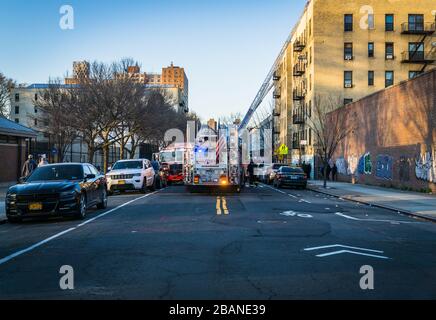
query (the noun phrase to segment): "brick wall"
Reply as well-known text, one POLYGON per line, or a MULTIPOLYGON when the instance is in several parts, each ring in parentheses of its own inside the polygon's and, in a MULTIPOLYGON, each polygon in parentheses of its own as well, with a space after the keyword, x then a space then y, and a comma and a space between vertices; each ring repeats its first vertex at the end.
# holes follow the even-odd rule
POLYGON ((18 177, 21 175, 21 169, 22 165, 25 161, 26 149, 25 145, 20 147, 14 144, 0 144, 0 163, 1 167, 0 172, 0 183, 5 183, 16 182, 18 177), (18 148, 21 148, 21 159, 19 159, 19 155, 18 148))
POLYGON ((339 180, 367 184, 418 190, 430 189, 436 193, 436 69, 413 80, 404 82, 355 102, 336 112, 343 112, 347 113, 345 125, 350 126, 355 121, 356 130, 340 144, 333 158, 339 169, 339 180))

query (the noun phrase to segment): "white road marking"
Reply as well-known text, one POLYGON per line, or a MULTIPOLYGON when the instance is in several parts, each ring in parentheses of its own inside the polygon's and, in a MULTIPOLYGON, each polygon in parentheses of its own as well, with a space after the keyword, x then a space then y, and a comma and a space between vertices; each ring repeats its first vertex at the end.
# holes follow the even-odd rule
POLYGON ((384 251, 370 249, 358 247, 349 246, 345 245, 338 244, 334 244, 334 245, 321 246, 317 247, 309 248, 304 249, 304 251, 311 251, 323 249, 333 248, 338 247, 356 250, 360 250, 365 251, 379 253, 384 253, 384 251))
POLYGON ((369 254, 365 253, 348 250, 339 250, 341 251, 337 251, 323 254, 315 255, 318 257, 324 257, 341 254, 346 253, 354 254, 359 255, 372 257, 382 259, 389 259, 389 258, 385 256, 369 254))
POLYGON ((309 201, 304 199, 301 199, 300 202, 304 202, 309 204, 313 203, 309 201))
POLYGON ((0 260, 0 265, 4 264, 13 259, 19 256, 29 252, 43 245, 64 235, 73 231, 94 221, 116 211, 132 203, 158 193, 158 191, 140 197, 125 203, 115 208, 101 214, 80 224, 75 227, 73 227, 58 233, 29 247, 14 253, 1 259, 0 260))
POLYGON ((298 197, 292 194, 289 194, 287 195, 293 198, 298 199, 298 197))
POLYGON ((280 215, 284 216, 293 217, 297 216, 301 218, 313 218, 313 216, 309 214, 298 214, 297 212, 291 211, 287 211, 280 214, 280 215))
POLYGON ((421 222, 407 221, 390 220, 372 219, 362 219, 346 215, 340 212, 336 212, 335 215, 340 216, 347 219, 357 221, 379 222, 385 222, 395 224, 402 224, 400 223, 407 224, 418 224, 421 222))

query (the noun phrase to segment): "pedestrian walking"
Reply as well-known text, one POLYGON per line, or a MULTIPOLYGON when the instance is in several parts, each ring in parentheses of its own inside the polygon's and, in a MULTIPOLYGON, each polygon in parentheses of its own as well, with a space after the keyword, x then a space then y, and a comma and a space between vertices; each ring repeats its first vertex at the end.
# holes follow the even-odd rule
POLYGON ((253 160, 251 160, 249 166, 248 164, 247 170, 249 178, 249 182, 250 186, 254 184, 254 164, 253 160))
POLYGON ((25 162, 22 169, 22 177, 26 178, 32 174, 33 172, 37 167, 37 163, 34 161, 33 156, 34 155, 29 155, 27 160, 25 162))
POLYGON ((337 168, 336 164, 335 163, 332 169, 332 181, 337 181, 338 166, 337 168))
POLYGON ((307 178, 310 179, 311 175, 312 167, 310 163, 308 163, 307 166, 307 171, 306 175, 307 173, 307 178))
POLYGON ((332 168, 331 168, 330 164, 327 164, 326 173, 327 180, 331 181, 330 180, 330 176, 332 168))

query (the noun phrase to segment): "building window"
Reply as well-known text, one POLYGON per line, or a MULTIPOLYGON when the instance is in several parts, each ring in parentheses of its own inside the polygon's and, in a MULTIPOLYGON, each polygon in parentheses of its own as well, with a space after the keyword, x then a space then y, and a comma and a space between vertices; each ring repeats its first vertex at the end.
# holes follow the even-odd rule
POLYGON ((15 102, 19 102, 20 101, 20 97, 19 93, 16 93, 15 96, 15 102))
POLYGON ((392 14, 386 14, 385 17, 385 31, 394 31, 394 15, 392 14))
POLYGON ((38 110, 36 106, 34 108, 34 113, 38 113, 38 110))
POLYGON ((344 106, 349 104, 353 102, 353 99, 349 98, 345 98, 344 101, 344 106))
POLYGON ((375 29, 375 18, 374 14, 368 14, 368 29, 372 30, 375 29))
POLYGON ((34 100, 37 101, 38 99, 38 94, 35 94, 34 96, 34 100))
POLYGON ((394 71, 386 71, 385 74, 385 87, 388 87, 393 85, 394 83, 394 71))
POLYGON ((310 19, 309 22, 309 36, 313 35, 312 34, 312 19, 310 19))
POLYGON ((393 60, 394 58, 394 43, 388 42, 390 43, 386 43, 385 50, 385 59, 388 60, 393 60))
POLYGON ((410 14, 408 19, 409 25, 409 31, 423 31, 424 29, 424 15, 420 14, 410 14))
POLYGON ((424 43, 420 42, 413 42, 409 43, 409 60, 414 61, 423 61, 424 59, 424 43))
POLYGON ((368 86, 374 86, 374 71, 368 71, 368 86))
POLYGON ((374 44, 373 42, 369 42, 368 45, 368 57, 373 58, 374 56, 375 51, 374 48, 374 44))
POLYGON ((19 123, 19 119, 17 118, 15 118, 15 122, 18 123, 19 123))
POLYGON ((345 14, 344 17, 344 31, 347 32, 353 31, 353 15, 351 14, 345 14))
POLYGON ((420 71, 409 71, 409 79, 413 79, 423 73, 420 71))
POLYGON ((345 43, 344 46, 344 60, 352 60, 353 58, 353 43, 345 43))
POLYGON ((37 126, 38 126, 38 122, 37 119, 34 119, 34 125, 37 126))
POLYGON ((344 71, 344 87, 347 88, 352 88, 353 86, 353 72, 351 71, 344 71))
POLYGON ((20 113, 19 106, 15 106, 15 114, 19 114, 20 113))

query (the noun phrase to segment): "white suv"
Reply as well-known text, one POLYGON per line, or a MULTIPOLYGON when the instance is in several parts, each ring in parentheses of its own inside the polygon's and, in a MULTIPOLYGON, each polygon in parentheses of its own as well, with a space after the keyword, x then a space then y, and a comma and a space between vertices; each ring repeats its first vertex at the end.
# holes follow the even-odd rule
POLYGON ((121 160, 115 163, 114 165, 106 175, 108 193, 111 194, 115 191, 138 190, 142 192, 146 192, 147 188, 153 191, 155 190, 155 172, 149 160, 145 159, 136 159, 134 160, 121 160))

